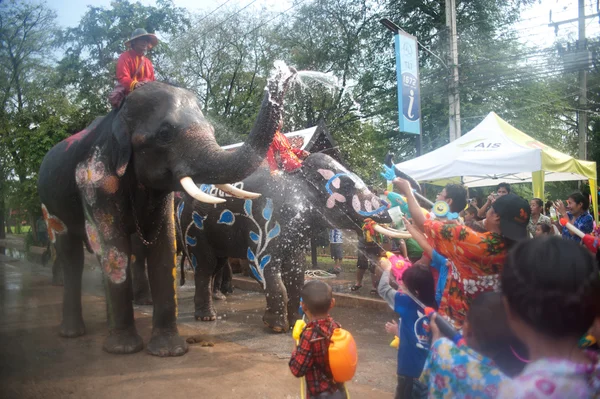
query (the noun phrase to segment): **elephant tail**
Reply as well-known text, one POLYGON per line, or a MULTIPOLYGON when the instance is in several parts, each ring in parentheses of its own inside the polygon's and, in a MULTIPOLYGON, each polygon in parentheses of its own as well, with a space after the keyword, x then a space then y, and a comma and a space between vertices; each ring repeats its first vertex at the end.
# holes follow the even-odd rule
POLYGON ((184 266, 186 257, 185 252, 186 251, 183 251, 180 262, 180 286, 183 286, 185 283, 185 273, 184 266))

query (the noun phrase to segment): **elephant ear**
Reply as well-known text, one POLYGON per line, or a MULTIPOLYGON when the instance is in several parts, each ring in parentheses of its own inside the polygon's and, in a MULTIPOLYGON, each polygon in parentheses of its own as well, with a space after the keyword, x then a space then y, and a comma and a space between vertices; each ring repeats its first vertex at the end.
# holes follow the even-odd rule
POLYGON ((111 127, 112 129, 112 146, 111 163, 118 177, 122 177, 125 173, 132 153, 132 148, 130 135, 126 124, 119 112, 114 119, 111 127))

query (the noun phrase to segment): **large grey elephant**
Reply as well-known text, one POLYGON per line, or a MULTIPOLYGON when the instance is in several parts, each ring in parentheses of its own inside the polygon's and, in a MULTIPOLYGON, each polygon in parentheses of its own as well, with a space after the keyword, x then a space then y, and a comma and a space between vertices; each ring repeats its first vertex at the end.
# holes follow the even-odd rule
POLYGON ((103 346, 110 353, 133 353, 143 349, 143 342, 135 327, 133 314, 131 274, 128 267, 131 253, 130 235, 136 234, 145 246, 152 297, 154 304, 152 336, 147 346, 148 353, 160 356, 179 356, 187 352, 187 345, 179 335, 176 323, 177 316, 175 242, 173 191, 186 190, 198 200, 217 203, 223 200, 203 194, 193 182, 220 184, 221 190, 245 197, 256 197, 224 183, 239 181, 253 172, 261 163, 281 121, 284 90, 296 72, 280 65, 268 81, 260 111, 253 129, 244 145, 233 153, 221 149, 214 139, 214 129, 201 112, 198 101, 193 93, 164 83, 152 82, 132 92, 119 109, 112 112, 85 130, 66 139, 52 148, 44 158, 39 174, 38 189, 51 240, 56 244, 58 264, 64 269, 63 317, 59 333, 65 337, 76 337, 86 333, 82 316, 81 293, 83 262, 83 242, 95 253, 104 272, 109 332, 103 346))
MULTIPOLYGON (((226 203, 215 205, 202 204, 186 194, 177 207, 177 222, 181 237, 185 240, 185 250, 195 271, 195 318, 205 321, 215 320, 216 316, 211 293, 213 279, 221 264, 228 257, 248 259, 252 274, 265 290, 267 306, 262 321, 275 332, 287 331, 297 318, 298 314, 300 291, 304 281, 304 250, 310 238, 310 229, 321 228, 351 229, 361 234, 364 223, 368 217, 379 223, 390 223, 391 219, 387 212, 387 205, 371 192, 360 178, 332 158, 322 153, 308 155, 297 172, 272 175, 268 168, 261 168, 237 185, 263 194, 256 200, 234 198, 211 184, 201 187, 206 192, 226 198, 226 203)), ((408 234, 396 231, 377 225, 375 230, 390 236, 407 238, 408 234)))

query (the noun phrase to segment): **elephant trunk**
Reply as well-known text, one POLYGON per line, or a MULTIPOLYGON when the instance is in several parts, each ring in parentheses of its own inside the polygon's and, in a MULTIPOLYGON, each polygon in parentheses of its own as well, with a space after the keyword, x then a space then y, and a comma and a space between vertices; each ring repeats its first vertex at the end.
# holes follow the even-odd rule
POLYGON ((287 67, 284 63, 278 62, 268 81, 258 117, 246 142, 236 151, 226 151, 220 148, 216 142, 212 141, 206 145, 202 162, 196 183, 214 184, 236 182, 243 180, 257 169, 263 161, 275 134, 282 125, 283 97, 288 86, 297 73, 295 69, 287 67))

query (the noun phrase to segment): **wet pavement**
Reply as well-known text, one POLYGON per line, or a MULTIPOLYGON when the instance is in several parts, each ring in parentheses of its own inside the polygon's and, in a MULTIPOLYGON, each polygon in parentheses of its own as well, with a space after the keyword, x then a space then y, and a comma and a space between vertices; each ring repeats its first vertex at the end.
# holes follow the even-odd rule
MULTIPOLYGON (((193 316, 193 281, 179 288, 179 328, 182 336, 200 335, 204 339, 215 343, 214 347, 191 346, 188 355, 177 358, 157 358, 142 352, 132 355, 110 355, 101 350, 102 343, 107 334, 105 306, 100 269, 85 266, 83 282, 84 292, 83 305, 87 334, 74 340, 58 337, 58 327, 61 317, 62 287, 50 286, 51 269, 34 263, 0 255, 0 384, 3 398, 52 398, 157 397, 165 395, 177 398, 196 396, 211 398, 295 398, 299 396, 299 381, 292 376, 286 365, 293 345, 290 334, 272 334, 264 326, 261 320, 266 300, 261 293, 237 290, 224 301, 217 301, 218 320, 211 322, 196 322, 193 316)), ((391 398, 396 382, 395 373, 396 361, 395 350, 389 347, 392 337, 385 334, 384 323, 395 318, 394 313, 361 308, 334 308, 331 315, 353 334, 358 345, 359 361, 357 372, 349 388, 353 398, 391 398)), ((136 326, 147 344, 151 331, 152 306, 136 306, 136 326)), ((10 254, 22 258, 18 251, 10 254)))

